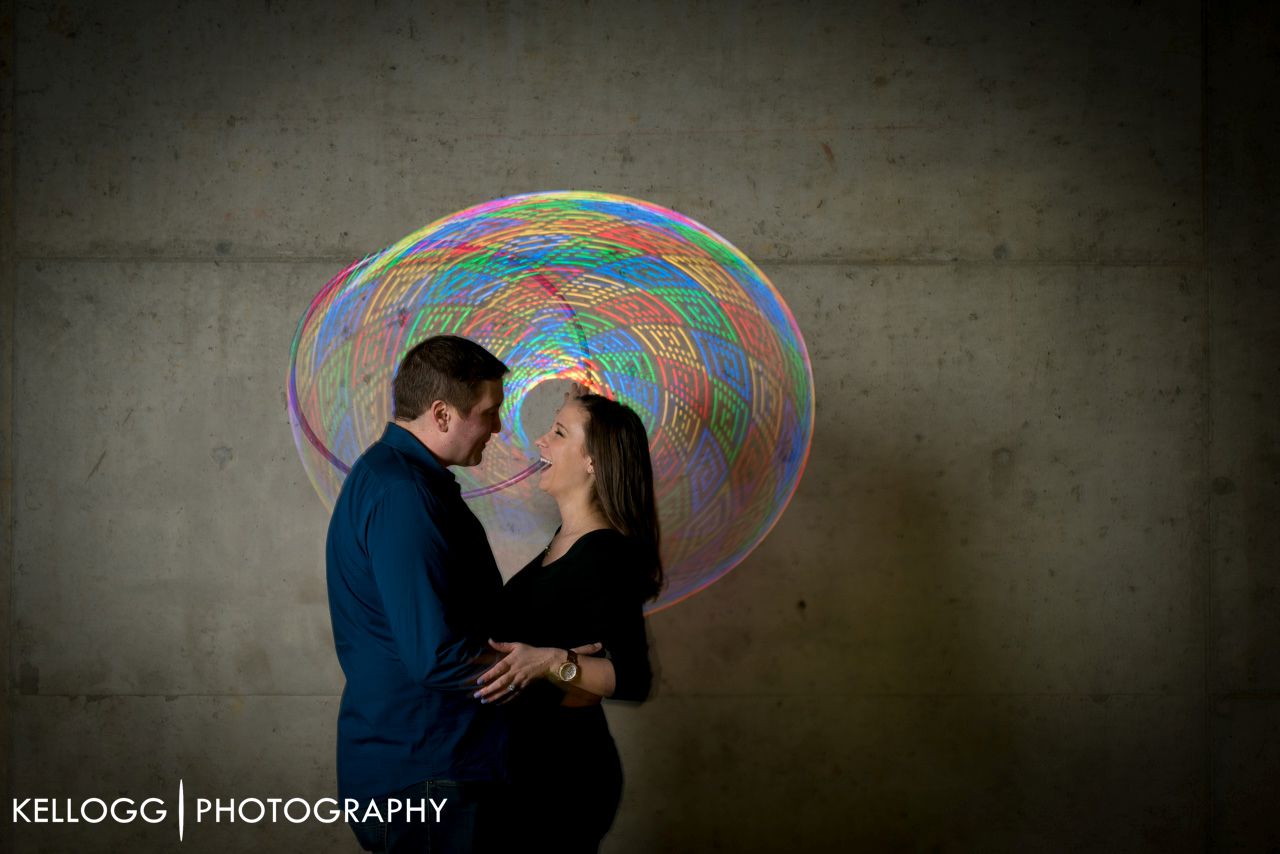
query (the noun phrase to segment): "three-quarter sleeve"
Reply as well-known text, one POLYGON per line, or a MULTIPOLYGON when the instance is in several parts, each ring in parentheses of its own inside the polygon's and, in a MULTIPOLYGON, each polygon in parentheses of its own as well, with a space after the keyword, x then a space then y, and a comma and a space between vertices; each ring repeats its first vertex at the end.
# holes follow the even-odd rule
POLYGON ((604 650, 614 666, 615 676, 615 689, 611 699, 641 702, 648 698, 652 684, 652 672, 649 660, 645 620, 639 603, 634 603, 625 615, 619 614, 616 624, 617 631, 606 636, 604 650))
POLYGON ((604 654, 612 662, 615 673, 615 689, 610 699, 640 702, 648 698, 652 685, 652 670, 650 665, 640 570, 629 555, 620 554, 615 540, 608 551, 602 549, 595 562, 594 573, 600 584, 598 589, 600 614, 601 639, 604 654))

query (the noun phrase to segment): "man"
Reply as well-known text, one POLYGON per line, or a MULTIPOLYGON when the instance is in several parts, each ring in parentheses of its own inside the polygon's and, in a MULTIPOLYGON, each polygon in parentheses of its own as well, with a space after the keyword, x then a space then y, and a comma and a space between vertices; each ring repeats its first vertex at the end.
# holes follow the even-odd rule
POLYGON ((490 847, 482 836, 501 827, 502 819, 491 814, 495 789, 505 778, 506 727, 501 710, 473 699, 478 658, 490 633, 485 621, 502 581, 483 528, 462 499, 459 485, 447 466, 477 466, 489 438, 499 431, 505 364, 477 344, 456 336, 436 336, 422 341, 405 355, 394 381, 394 421, 351 468, 334 508, 327 539, 327 580, 335 646, 346 680, 338 720, 338 772, 340 797, 360 800, 361 808, 351 827, 366 850, 474 851, 490 847), (371 802, 382 806, 374 816, 364 808, 371 802))

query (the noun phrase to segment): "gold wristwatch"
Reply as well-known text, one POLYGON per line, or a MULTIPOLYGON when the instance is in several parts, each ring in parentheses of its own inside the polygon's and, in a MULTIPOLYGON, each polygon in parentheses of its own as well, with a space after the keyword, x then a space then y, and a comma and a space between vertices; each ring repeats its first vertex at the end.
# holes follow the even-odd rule
POLYGON ((571 649, 567 651, 567 660, 559 665, 556 670, 556 674, 558 679, 563 682, 571 682, 576 678, 579 672, 579 667, 577 661, 578 656, 576 652, 571 649))

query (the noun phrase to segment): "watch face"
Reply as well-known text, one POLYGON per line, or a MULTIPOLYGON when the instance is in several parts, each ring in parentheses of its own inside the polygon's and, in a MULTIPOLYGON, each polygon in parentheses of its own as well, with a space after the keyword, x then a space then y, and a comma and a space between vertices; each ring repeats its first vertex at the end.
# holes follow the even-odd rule
POLYGON ((572 661, 568 661, 561 664, 558 671, 558 675, 561 681, 568 682, 573 680, 578 675, 578 665, 572 661))

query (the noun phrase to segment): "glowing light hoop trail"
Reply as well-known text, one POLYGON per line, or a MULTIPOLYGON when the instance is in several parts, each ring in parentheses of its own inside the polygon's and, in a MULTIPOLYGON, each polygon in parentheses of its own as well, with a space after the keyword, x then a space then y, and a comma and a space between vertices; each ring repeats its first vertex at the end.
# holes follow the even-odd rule
POLYGON ((549 532, 533 475, 545 468, 533 457, 520 406, 535 386, 551 380, 572 380, 629 405, 639 414, 651 441, 668 586, 650 612, 692 595, 743 562, 777 522, 800 482, 812 442, 814 407, 812 371, 802 335, 785 301, 761 270, 723 237, 682 214, 640 200, 598 193, 549 191, 493 200, 437 220, 380 252, 353 263, 324 285, 306 307, 291 343, 286 399, 297 448, 309 477, 325 502, 332 503, 353 460, 379 436, 391 408, 390 381, 405 350, 430 334, 459 334, 479 342, 511 367, 501 419, 505 429, 491 440, 479 467, 454 469, 463 494, 486 527, 499 562, 506 570, 521 566, 549 532))

